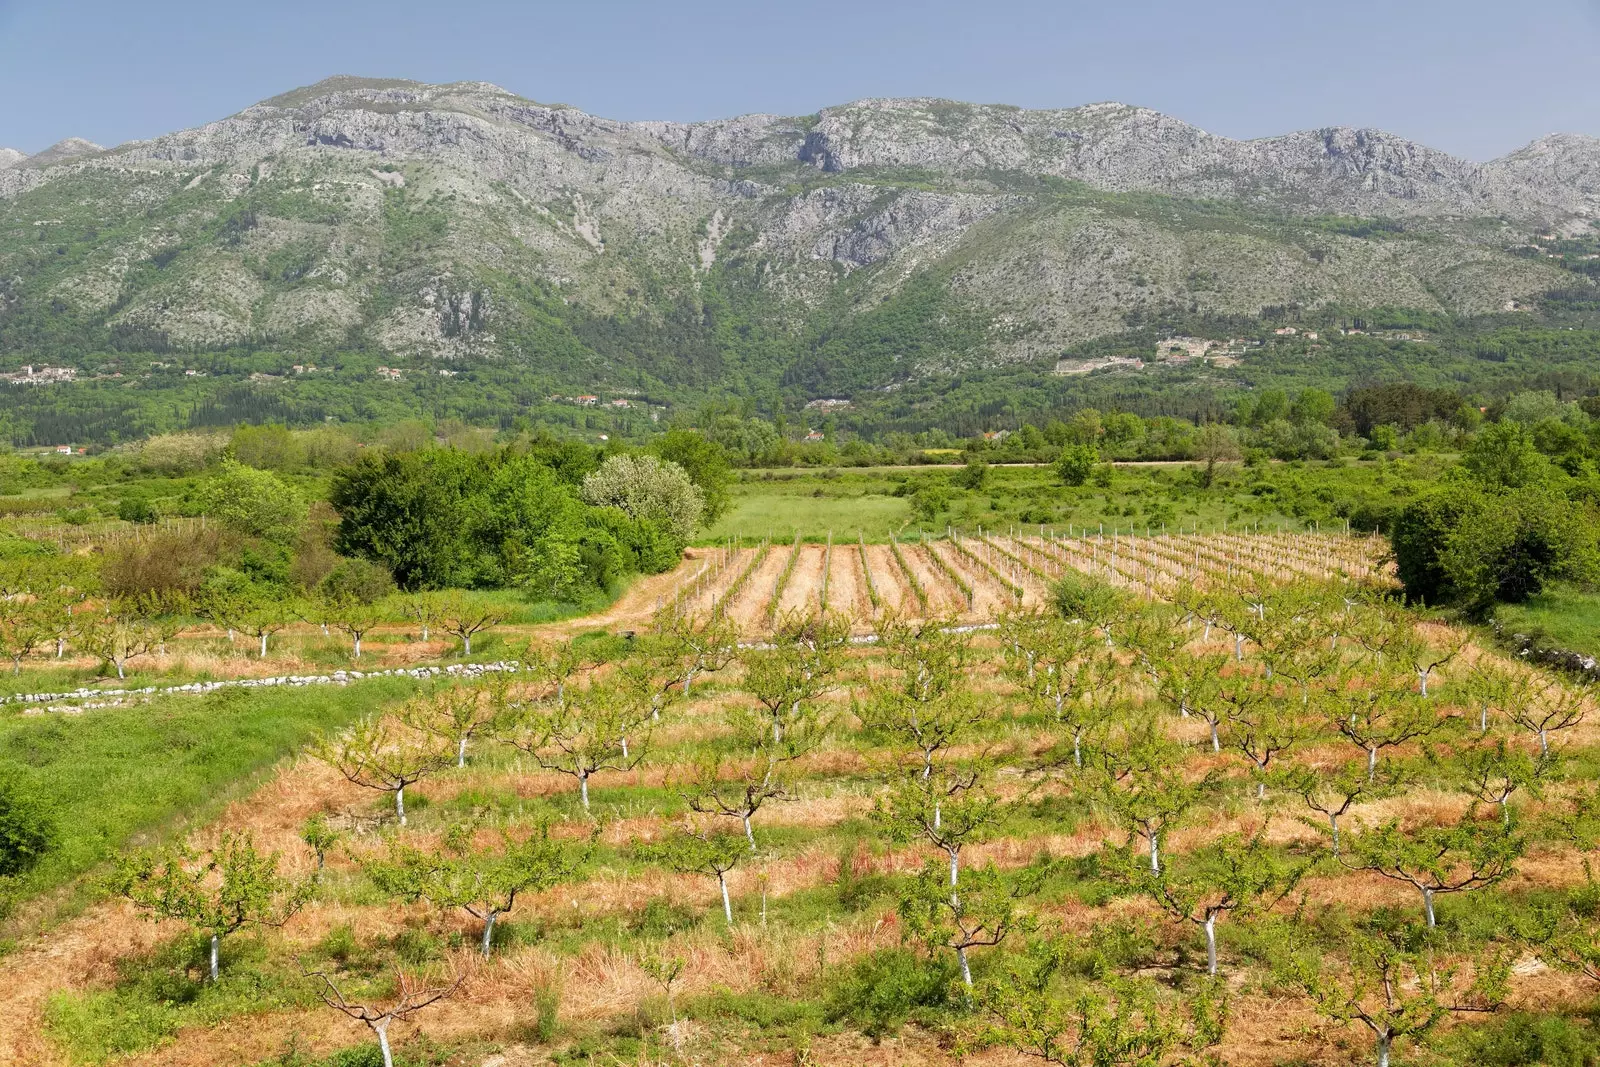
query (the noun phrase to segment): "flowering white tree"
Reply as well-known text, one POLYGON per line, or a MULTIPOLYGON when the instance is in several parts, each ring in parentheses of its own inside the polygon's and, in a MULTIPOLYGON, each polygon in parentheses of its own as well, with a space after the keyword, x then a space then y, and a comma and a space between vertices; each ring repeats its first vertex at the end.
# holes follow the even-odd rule
POLYGON ((704 494, 679 465, 653 456, 618 454, 610 457, 583 481, 582 498, 592 506, 616 507, 633 519, 653 521, 666 528, 681 542, 686 542, 694 533, 705 513, 704 494))

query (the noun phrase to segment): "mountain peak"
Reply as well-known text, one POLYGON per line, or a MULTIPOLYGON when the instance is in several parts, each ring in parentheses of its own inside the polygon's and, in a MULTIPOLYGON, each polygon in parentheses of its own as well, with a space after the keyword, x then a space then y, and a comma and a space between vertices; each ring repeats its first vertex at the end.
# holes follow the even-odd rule
POLYGON ((26 158, 26 154, 16 149, 0 147, 0 170, 14 166, 26 158))
POLYGON ((505 96, 515 96, 507 90, 491 83, 474 81, 440 84, 432 84, 407 79, 379 78, 349 75, 337 75, 262 101, 258 107, 292 110, 305 107, 313 102, 339 96, 360 98, 395 94, 403 98, 431 98, 452 93, 481 93, 505 96))
POLYGON ((344 93, 379 92, 389 90, 413 90, 431 88, 425 83, 407 79, 379 78, 350 75, 336 75, 307 86, 300 87, 262 101, 258 106, 286 109, 299 108, 313 100, 344 93))
POLYGON ((80 157, 97 154, 104 152, 104 147, 86 139, 75 137, 69 137, 32 156, 28 157, 27 162, 35 166, 44 166, 80 157))

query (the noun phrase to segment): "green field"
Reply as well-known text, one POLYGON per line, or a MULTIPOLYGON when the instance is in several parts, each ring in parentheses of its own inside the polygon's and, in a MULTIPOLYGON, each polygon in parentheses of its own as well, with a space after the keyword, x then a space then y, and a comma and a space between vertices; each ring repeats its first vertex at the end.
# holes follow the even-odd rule
POLYGON ((1043 526, 1065 532, 1072 528, 1138 530, 1199 526, 1204 531, 1244 524, 1272 527, 1340 529, 1347 517, 1364 526, 1368 517, 1403 502, 1421 485, 1433 479, 1449 457, 1423 456, 1403 460, 1302 462, 1222 467, 1210 488, 1200 485, 1201 468, 1190 464, 1128 465, 1105 469, 1100 480, 1075 489, 1063 485, 1049 466, 990 466, 981 488, 967 488, 963 468, 828 468, 805 471, 744 471, 732 488, 730 509, 701 538, 704 544, 733 537, 822 540, 827 537, 854 540, 858 532, 871 542, 943 533, 948 526, 963 530, 1043 526))
POLYGON ((1501 605, 1496 612, 1496 619, 1506 634, 1526 634, 1538 644, 1591 656, 1600 656, 1600 594, 1560 584, 1520 605, 1501 605))
MULTIPOLYGON (((0 776, 19 778, 50 808, 60 836, 58 847, 10 889, 18 897, 34 896, 72 883, 130 845, 149 842, 214 817, 226 803, 247 796, 270 766, 302 749, 310 740, 410 691, 414 682, 386 677, 342 687, 322 686, 299 689, 223 690, 201 697, 182 695, 75 713, 25 714, 15 709, 0 716, 0 776)), ((65 910, 95 894, 91 886, 82 884, 61 903, 65 910)))

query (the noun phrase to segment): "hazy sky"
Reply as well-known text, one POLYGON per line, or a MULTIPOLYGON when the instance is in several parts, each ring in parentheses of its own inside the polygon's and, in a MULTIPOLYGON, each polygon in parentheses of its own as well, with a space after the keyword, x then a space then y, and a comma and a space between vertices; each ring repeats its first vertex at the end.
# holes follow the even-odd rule
POLYGON ((759 111, 800 114, 865 96, 920 95, 1038 107, 1115 100, 1157 108, 1220 134, 1246 138, 1335 124, 1376 126, 1475 159, 1491 159, 1549 131, 1600 134, 1600 0, 1098 0, 968 0, 789 0, 783 3, 640 0, 268 0, 264 4, 190 0, 0 0, 0 144, 35 152, 68 135, 112 145, 218 119, 262 98, 339 73, 438 81, 485 80, 543 102, 565 102, 608 117, 692 120, 759 111))

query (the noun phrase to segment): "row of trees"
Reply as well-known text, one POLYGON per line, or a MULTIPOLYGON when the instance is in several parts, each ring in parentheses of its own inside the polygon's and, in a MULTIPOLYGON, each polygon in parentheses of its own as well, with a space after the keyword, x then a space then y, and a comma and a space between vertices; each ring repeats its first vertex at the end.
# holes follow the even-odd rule
MULTIPOLYGON (((1567 780, 1561 740, 1584 716, 1583 694, 1420 636, 1408 614, 1345 589, 1251 586, 1166 607, 1129 604, 1109 589, 1077 585, 1059 596, 1060 613, 1007 618, 992 640, 934 623, 884 622, 869 662, 850 651, 847 626, 835 618, 787 618, 769 645, 740 649, 724 622, 666 621, 619 662, 585 662, 570 646, 530 657, 532 675, 435 690, 328 743, 319 753, 354 783, 393 795, 398 825, 405 826, 405 789, 467 763, 483 745, 504 746, 535 766, 570 777, 584 816, 595 774, 638 769, 699 678, 738 669, 716 685, 724 732, 677 776, 682 819, 629 847, 641 859, 715 880, 725 922, 735 923, 731 874, 763 853, 759 815, 805 790, 809 755, 831 738, 849 734, 887 749, 871 816, 889 840, 926 847, 929 861, 896 889, 902 927, 932 958, 951 958, 960 1002, 991 1020, 971 1041, 1011 1045, 1052 1062, 1157 1062, 1184 1049, 1197 1054, 1220 1039, 1227 1016, 1219 927, 1248 924, 1274 978, 1333 1020, 1365 1025, 1383 1063, 1397 1040, 1423 1038, 1453 1012, 1491 1010, 1504 999, 1509 956, 1526 944, 1581 968, 1597 931, 1579 908, 1550 914, 1546 925, 1475 939, 1437 916, 1437 899, 1496 886, 1516 870, 1532 827, 1591 851, 1596 798, 1567 780), (1035 902, 1070 876, 1048 856, 1020 868, 968 858, 1048 812, 1089 811, 1112 836, 1098 853, 1100 876, 1204 940, 1204 965, 1174 991, 1086 963, 1084 940, 1057 926, 1035 902), (1416 908, 1353 916, 1308 904, 1308 876, 1347 871, 1394 881, 1416 893, 1416 908), (1361 805, 1403 795, 1420 782, 1458 797, 1421 822, 1375 817, 1361 805), (1174 833, 1232 805, 1240 825, 1174 850, 1174 833), (1320 848, 1281 839, 1271 828, 1285 814, 1322 834, 1320 848), (1524 818, 1521 797, 1552 798, 1524 818)), ((495 923, 531 892, 576 877, 592 850, 594 832, 542 817, 520 828, 474 820, 444 825, 440 847, 422 847, 402 833, 356 856, 369 881, 386 894, 464 911, 481 923, 481 951, 492 952, 495 923)), ((254 921, 280 922, 293 891, 272 882, 254 921)), ((320 860, 336 839, 325 822, 306 828, 320 860)), ((206 918, 220 939, 227 924, 206 918)))

